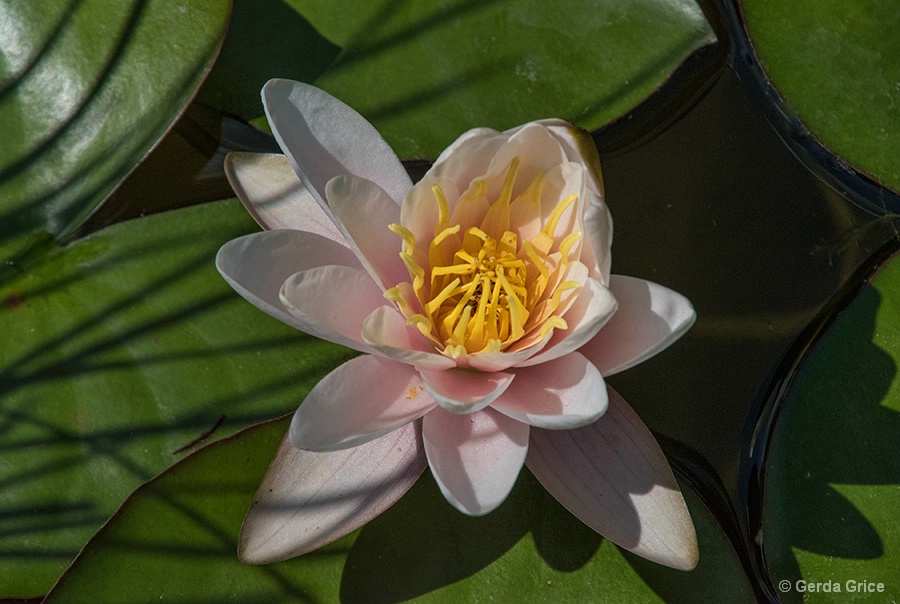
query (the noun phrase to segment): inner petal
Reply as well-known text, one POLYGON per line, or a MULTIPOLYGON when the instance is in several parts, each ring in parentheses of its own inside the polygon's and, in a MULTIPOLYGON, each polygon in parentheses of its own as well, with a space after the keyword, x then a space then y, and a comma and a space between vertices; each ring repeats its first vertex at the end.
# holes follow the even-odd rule
POLYGON ((403 239, 401 255, 411 279, 402 289, 413 293, 419 304, 397 303, 402 313, 447 356, 458 359, 470 355, 504 352, 520 342, 516 349, 528 348, 553 329, 566 329, 566 323, 562 316, 570 304, 560 303, 576 295, 583 281, 563 278, 571 271, 570 260, 577 261, 580 251, 581 231, 565 228, 562 223, 574 224, 567 218, 580 208, 578 194, 553 187, 545 200, 545 173, 532 171, 528 183, 517 182, 521 158, 513 156, 502 175, 502 184, 479 223, 464 225, 456 221, 457 215, 450 207, 459 207, 460 200, 448 197, 439 184, 431 183, 433 225, 426 240, 419 238, 426 232, 421 224, 414 232, 402 225, 391 225, 391 230, 403 239), (526 342, 522 339, 531 332, 538 332, 526 342))

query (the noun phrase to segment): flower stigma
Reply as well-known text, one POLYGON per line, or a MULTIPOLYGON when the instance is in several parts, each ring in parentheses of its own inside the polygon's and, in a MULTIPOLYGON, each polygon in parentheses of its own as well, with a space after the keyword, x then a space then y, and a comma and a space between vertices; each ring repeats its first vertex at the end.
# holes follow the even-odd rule
MULTIPOLYGON (((527 187, 513 200, 513 192, 521 161, 517 156, 508 164, 499 197, 488 205, 486 211, 470 213, 468 222, 477 222, 464 229, 458 219, 451 226, 451 209, 442 187, 433 183, 431 190, 438 212, 433 236, 427 247, 419 246, 413 233, 402 225, 392 224, 388 227, 404 241, 400 254, 411 279, 387 290, 384 296, 396 303, 410 325, 414 325, 446 355, 455 359, 470 354, 521 350, 541 342, 555 329, 568 329, 562 316, 571 304, 582 283, 570 278, 571 259, 577 260, 582 232, 575 230, 560 238, 556 231, 565 212, 578 201, 578 195, 573 193, 556 202, 537 233, 525 239, 521 226, 531 218, 540 217, 545 174, 538 171, 527 187)), ((483 179, 475 181, 457 203, 453 215, 463 215, 485 197, 488 184, 483 179)))

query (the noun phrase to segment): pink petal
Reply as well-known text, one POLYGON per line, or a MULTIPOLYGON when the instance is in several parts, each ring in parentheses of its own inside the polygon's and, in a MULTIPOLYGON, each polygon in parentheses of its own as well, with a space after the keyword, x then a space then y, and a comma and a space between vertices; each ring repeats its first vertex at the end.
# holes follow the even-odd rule
POLYGON ((552 334, 548 334, 545 338, 528 348, 512 352, 491 352, 470 354, 466 357, 466 361, 471 367, 481 371, 490 372, 504 371, 512 367, 518 366, 541 351, 551 339, 552 334))
POLYGON ((617 307, 617 301, 606 287, 594 279, 587 279, 573 304, 564 315, 568 328, 564 330, 556 330, 544 350, 518 365, 524 367, 536 365, 562 357, 580 348, 597 334, 600 329, 613 317, 617 307))
POLYGON ((528 446, 529 426, 486 408, 479 412, 458 416, 437 408, 423 418, 423 439, 429 465, 442 492, 449 503, 465 514, 479 516, 491 512, 505 500, 512 488, 523 464, 528 446))
POLYGON ((536 427, 555 430, 576 428, 592 423, 602 416, 606 410, 608 401, 606 385, 599 371, 583 356, 575 352, 566 356, 535 367, 515 370, 516 380, 493 404, 491 408, 519 421, 536 427))
POLYGON ((605 415, 592 424, 575 430, 564 431, 532 429, 526 464, 543 486, 573 514, 594 530, 622 547, 652 561, 686 571, 697 565, 698 549, 694 527, 677 483, 663 453, 650 432, 619 394, 609 388, 609 407, 605 415))
POLYGON ((636 278, 617 275, 611 275, 610 288, 619 304, 617 312, 592 340, 579 350, 599 368, 604 377, 622 371, 640 363, 665 349, 684 334, 694 322, 696 315, 690 302, 682 295, 658 284, 636 278))
POLYGON ((603 193, 603 185, 598 153, 594 142, 589 133, 563 120, 555 119, 539 120, 537 123, 544 125, 554 136, 563 148, 569 160, 586 164, 590 178, 590 189, 602 197, 603 193))
POLYGON ((314 453, 293 448, 286 435, 256 495, 242 526, 237 555, 246 564, 265 564, 288 559, 317 549, 363 526, 391 506, 413 485, 427 465, 419 427, 417 422, 355 448, 330 453, 314 453))
POLYGON ((425 393, 420 375, 411 367, 364 354, 344 363, 321 380, 307 396, 293 417, 290 429, 290 439, 295 447, 312 451, 328 451, 353 447, 379 437, 417 419, 435 407, 435 402, 425 393))
POLYGON ((425 388, 438 405, 450 413, 463 414, 472 413, 480 410, 494 402, 508 387, 515 376, 512 374, 499 372, 487 373, 465 368, 455 368, 443 371, 420 371, 425 388))
POLYGON ((373 352, 363 341, 361 334, 363 321, 375 309, 388 303, 383 297, 381 289, 376 285, 369 274, 362 269, 345 266, 325 266, 296 273, 285 280, 280 293, 280 300, 293 316, 300 329, 316 337, 366 352, 373 352))
POLYGON ((353 252, 345 245, 315 234, 296 231, 268 231, 244 236, 230 241, 221 247, 216 258, 216 266, 226 281, 243 297, 268 314, 303 331, 307 324, 293 316, 280 301, 279 292, 286 279, 297 272, 324 265, 340 265, 361 268, 353 252))
POLYGON ((330 180, 326 186, 327 201, 346 239, 357 254, 361 263, 384 290, 409 279, 409 275, 400 256, 401 238, 388 229, 388 225, 400 222, 400 207, 377 185, 368 180, 351 176, 340 176, 330 180))
POLYGON ((591 276, 600 279, 605 284, 610 283, 611 251, 613 232, 613 223, 608 208, 600 196, 594 193, 588 193, 583 226, 587 245, 583 247, 580 260, 591 268, 591 276))
POLYGON ((562 148, 554 136, 542 125, 536 122, 532 122, 524 125, 509 137, 505 144, 496 152, 486 173, 504 172, 514 157, 518 157, 520 161, 517 183, 520 189, 516 194, 527 187, 538 171, 546 173, 554 167, 566 162, 567 160, 562 148))
POLYGON ((435 351, 435 345, 414 327, 407 326, 405 317, 394 308, 384 306, 374 310, 365 320, 362 329, 362 337, 366 343, 381 354, 391 359, 423 369, 438 370, 445 370, 458 366, 454 360, 435 351))
POLYGON ((324 206, 326 183, 335 176, 354 175, 370 180, 386 191, 389 196, 399 203, 412 186, 411 180, 394 152, 372 125, 353 109, 322 90, 304 83, 287 80, 276 79, 268 81, 261 91, 266 114, 274 135, 300 177, 320 204, 324 206))
POLYGON ((274 154, 240 153, 232 152, 227 155, 224 162, 226 175, 235 192, 249 212, 261 227, 268 230, 289 229, 315 233, 346 245, 346 241, 332 221, 301 182, 285 156, 274 154))
POLYGON ((464 190, 474 180, 483 176, 492 158, 508 137, 494 130, 486 128, 475 128, 464 133, 440 154, 431 168, 421 180, 426 183, 430 183, 433 178, 452 178, 456 187, 464 190))

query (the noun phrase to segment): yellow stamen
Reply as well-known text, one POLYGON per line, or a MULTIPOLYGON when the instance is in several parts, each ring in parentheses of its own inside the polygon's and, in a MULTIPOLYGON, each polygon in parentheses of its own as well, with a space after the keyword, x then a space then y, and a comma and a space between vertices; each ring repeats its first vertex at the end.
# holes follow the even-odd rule
POLYGON ((566 211, 579 197, 573 193, 556 204, 540 231, 530 240, 522 240, 521 226, 539 218, 545 175, 541 172, 535 173, 528 187, 512 202, 521 161, 517 156, 508 165, 500 193, 476 226, 479 204, 483 207, 487 186, 483 180, 475 182, 471 188, 474 194, 465 199, 449 200, 439 185, 430 186, 439 210, 432 240, 418 245, 410 229, 397 224, 388 227, 404 241, 400 255, 410 275, 412 291, 404 289, 404 285, 388 289, 383 296, 397 304, 410 326, 414 325, 435 343, 444 354, 456 359, 473 354, 502 352, 524 338, 523 345, 529 347, 539 333, 542 339, 554 329, 566 329, 567 323, 559 314, 563 294, 580 286, 576 281, 560 282, 560 272, 579 257, 581 232, 568 233, 558 244, 558 254, 549 254, 556 244, 556 230, 566 211), (411 307, 411 295, 417 298, 416 309, 421 304, 422 313, 415 313, 411 307), (450 223, 458 217, 471 226, 450 223), (510 207, 514 206, 515 220, 511 220, 510 207), (473 204, 460 211, 462 204, 473 204))

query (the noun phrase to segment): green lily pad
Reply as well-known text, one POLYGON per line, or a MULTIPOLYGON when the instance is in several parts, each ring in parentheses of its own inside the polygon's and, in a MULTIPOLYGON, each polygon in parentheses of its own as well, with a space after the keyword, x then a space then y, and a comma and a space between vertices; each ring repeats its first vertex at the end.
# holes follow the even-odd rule
POLYGON ((84 544, 130 492, 193 449, 192 442, 202 437, 216 438, 295 408, 318 379, 348 357, 345 349, 310 338, 265 315, 235 295, 214 268, 214 255, 222 242, 257 229, 240 204, 233 201, 198 206, 122 223, 60 249, 45 236, 30 246, 38 251, 7 264, 0 288, 0 331, 4 339, 0 358, 0 598, 43 595, 84 544))
POLYGON ((401 158, 434 157, 466 129, 483 126, 504 129, 535 119, 561 116, 592 130, 621 117, 655 91, 692 52, 715 41, 715 36, 695 0, 637 0, 625 3, 614 0, 566 0, 550 3, 539 0, 466 0, 448 1, 286 0, 325 37, 343 50, 334 63, 313 82, 354 107, 375 124, 401 158))
POLYGON ((896 522, 900 503, 900 385, 897 373, 900 351, 900 261, 895 257, 867 284, 814 347, 799 370, 777 422, 767 457, 764 508, 764 542, 772 583, 782 589, 785 601, 802 601, 797 581, 808 584, 808 601, 896 601, 900 595, 900 525, 896 522), (876 592, 859 592, 873 584, 876 592))
POLYGON ((838 0, 807 0, 788 2, 773 0, 740 0, 749 36, 762 67, 783 99, 788 111, 794 113, 822 144, 854 167, 895 191, 900 191, 900 86, 900 38, 895 33, 900 25, 900 5, 894 0, 874 0, 858 3, 849 3, 838 0))
POLYGON ((211 64, 223 39, 230 9, 230 0, 13 0, 0 3, 0 129, 4 140, 0 148, 0 237, 42 229, 59 236, 74 227, 125 177, 166 131, 188 103, 211 64))
POLYGON ((689 574, 664 568, 623 553, 572 517, 525 470, 506 504, 487 517, 473 518, 459 514, 445 502, 428 471, 400 502, 358 532, 305 556, 270 566, 245 566, 236 561, 236 543, 239 526, 290 419, 285 418, 253 427, 198 451, 137 490, 88 544, 48 597, 47 602, 98 601, 291 601, 399 601, 414 597, 427 602, 500 601, 556 602, 589 600, 627 602, 672 601, 694 602, 706 599, 752 602, 753 597, 729 543, 702 503, 688 490, 687 500, 698 529, 701 551, 700 566, 689 574))

